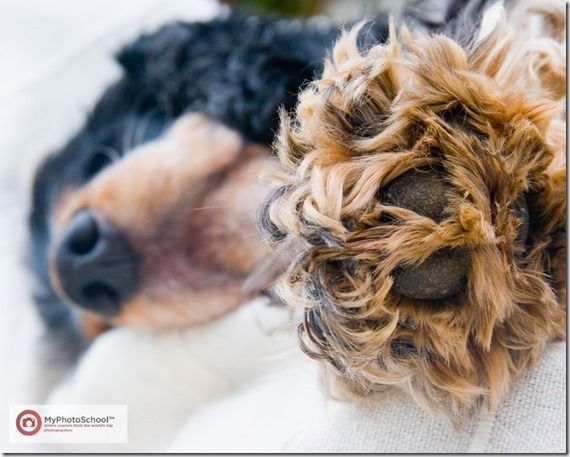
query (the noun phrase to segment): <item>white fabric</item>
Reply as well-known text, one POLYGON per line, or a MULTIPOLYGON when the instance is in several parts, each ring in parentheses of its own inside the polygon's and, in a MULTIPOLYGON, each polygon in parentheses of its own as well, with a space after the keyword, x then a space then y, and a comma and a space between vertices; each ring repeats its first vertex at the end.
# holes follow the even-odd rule
MULTIPOLYGON (((52 404, 127 404, 129 413, 129 443, 125 445, 65 445, 61 447, 52 444, 32 447, 16 446, 19 451, 40 451, 109 452, 159 451, 166 448, 179 430, 192 414, 210 402, 260 382, 265 378, 277 377, 284 367, 297 366, 295 344, 290 325, 290 314, 285 308, 268 305, 267 299, 259 299, 214 322, 194 329, 162 331, 146 329, 116 328, 98 337, 81 360, 75 371, 57 387, 46 401, 52 404)), ((303 356, 300 363, 307 363, 303 356)))
POLYGON ((393 394, 376 403, 363 408, 348 406, 340 410, 329 423, 317 424, 295 437, 284 449, 289 452, 412 452, 445 452, 458 453, 474 450, 480 452, 538 453, 551 452, 566 452, 566 343, 556 343, 549 345, 535 369, 526 373, 501 403, 493 418, 485 417, 492 424, 487 442, 481 449, 472 442, 482 436, 476 436, 479 418, 474 419, 459 433, 444 419, 433 418, 419 408, 407 397, 402 394, 393 394))
POLYGON ((564 343, 550 344, 536 368, 526 374, 499 406, 496 412, 486 413, 457 430, 444 417, 434 417, 422 410, 404 393, 392 393, 377 401, 364 406, 327 400, 318 387, 316 365, 297 350, 289 313, 285 309, 269 305, 265 299, 259 299, 208 325, 196 329, 163 332, 122 328, 113 330, 100 337, 83 358, 77 369, 49 398, 50 403, 117 403, 129 405, 129 443, 125 445, 67 445, 63 448, 52 445, 29 448, 17 447, 21 451, 107 451, 244 452, 509 452, 563 452, 565 448, 565 390, 566 368, 564 343))

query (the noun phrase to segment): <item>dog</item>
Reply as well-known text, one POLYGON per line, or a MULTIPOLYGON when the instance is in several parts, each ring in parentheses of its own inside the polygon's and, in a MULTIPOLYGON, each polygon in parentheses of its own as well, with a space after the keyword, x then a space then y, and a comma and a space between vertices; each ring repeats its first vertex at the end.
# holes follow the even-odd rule
POLYGON ((484 406, 492 409, 519 375, 535 363, 548 341, 564 338, 566 286, 565 33, 564 2, 521 2, 486 5, 482 20, 467 27, 461 21, 438 35, 391 24, 389 42, 363 51, 357 47, 358 27, 340 37, 320 76, 299 95, 299 103, 292 115, 283 112, 276 147, 282 169, 272 177, 278 186, 266 200, 260 218, 264 237, 275 249, 297 253, 275 287, 279 296, 288 304, 305 310, 298 328, 301 349, 321 363, 329 390, 334 395, 362 401, 400 387, 430 411, 446 414, 456 424, 484 406))
POLYGON ((325 20, 293 21, 252 17, 235 11, 205 23, 170 23, 153 34, 144 35, 120 51, 117 59, 123 70, 122 78, 107 89, 78 133, 60 150, 50 154, 35 174, 29 223, 30 233, 29 264, 36 280, 33 295, 51 341, 61 340, 61 354, 72 359, 97 335, 110 326, 125 324, 164 327, 197 325, 225 313, 263 291, 264 285, 247 288, 246 279, 254 273, 269 252, 257 238, 254 219, 265 190, 256 175, 272 161, 269 146, 278 123, 277 109, 280 105, 293 107, 300 84, 311 79, 338 33, 337 26, 325 20))

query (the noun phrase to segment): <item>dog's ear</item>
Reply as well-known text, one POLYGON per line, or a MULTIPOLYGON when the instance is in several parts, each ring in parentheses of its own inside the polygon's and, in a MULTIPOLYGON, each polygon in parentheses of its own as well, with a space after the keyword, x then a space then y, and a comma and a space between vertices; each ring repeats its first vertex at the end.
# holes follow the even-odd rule
POLYGON ((189 27, 179 22, 176 22, 163 27, 153 34, 142 35, 137 40, 123 48, 117 55, 117 60, 126 71, 129 76, 135 78, 143 78, 150 69, 158 66, 162 68, 175 68, 177 59, 185 46, 195 32, 195 27, 189 27))

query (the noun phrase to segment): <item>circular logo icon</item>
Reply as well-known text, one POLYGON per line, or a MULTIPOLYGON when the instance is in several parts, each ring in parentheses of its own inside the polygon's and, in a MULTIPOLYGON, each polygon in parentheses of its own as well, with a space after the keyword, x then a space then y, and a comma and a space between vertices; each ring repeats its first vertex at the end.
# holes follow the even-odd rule
POLYGON ((34 410, 29 409, 23 411, 19 413, 16 419, 16 426, 19 432, 24 435, 29 436, 37 434, 41 428, 42 424, 42 420, 40 415, 34 410))

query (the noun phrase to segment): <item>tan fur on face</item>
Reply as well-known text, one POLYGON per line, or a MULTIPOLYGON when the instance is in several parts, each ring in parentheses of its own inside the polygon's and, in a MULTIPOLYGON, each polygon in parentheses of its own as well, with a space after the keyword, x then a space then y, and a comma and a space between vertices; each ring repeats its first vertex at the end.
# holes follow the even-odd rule
POLYGON ((63 229, 78 210, 88 208, 124 233, 129 243, 141 259, 137 274, 137 291, 129 301, 122 304, 122 312, 111 320, 115 324, 134 324, 161 327, 191 325, 207 321, 230 310, 251 297, 244 294, 242 288, 250 272, 268 250, 257 240, 254 221, 256 210, 266 193, 267 185, 260 182, 257 177, 261 169, 271 162, 267 148, 245 144, 237 133, 199 114, 190 114, 181 118, 160 138, 137 148, 116 164, 104 171, 84 188, 75 193, 68 193, 55 212, 53 224, 54 240, 52 252, 63 229))
MULTIPOLYGON (((395 386, 409 391, 417 401, 459 420, 483 401, 494 406, 513 380, 536 361, 547 341, 564 336, 566 203, 563 99, 565 80, 564 44, 556 40, 564 13, 561 3, 537 4, 532 4, 532 12, 549 18, 551 35, 519 37, 511 25, 501 22, 486 39, 466 49, 445 36, 414 35, 404 28, 397 37, 393 26, 389 43, 361 54, 357 48, 358 29, 341 37, 321 76, 301 96, 294 121, 283 115, 277 150, 284 171, 275 178, 283 185, 267 202, 265 228, 274 244, 295 240, 303 246, 276 289, 286 303, 305 308, 305 319, 299 328, 302 349, 312 357, 323 362, 343 392, 361 399, 395 386), (421 264, 430 254, 444 247, 461 247, 471 252, 465 291, 436 303, 408 299, 392 291, 392 270, 401 263, 421 264), (405 209, 381 204, 377 191, 411 168, 438 167, 454 190, 441 224, 405 209), (531 211, 531 230, 525 250, 516 241, 520 220, 512 209, 519 195, 525 194, 531 211)), ((524 15, 518 11, 509 18, 516 23, 524 15)))
POLYGON ((79 318, 80 326, 81 331, 87 342, 94 340, 97 336, 106 331, 111 327, 108 321, 99 315, 94 313, 85 311, 86 312, 82 312, 79 318))

